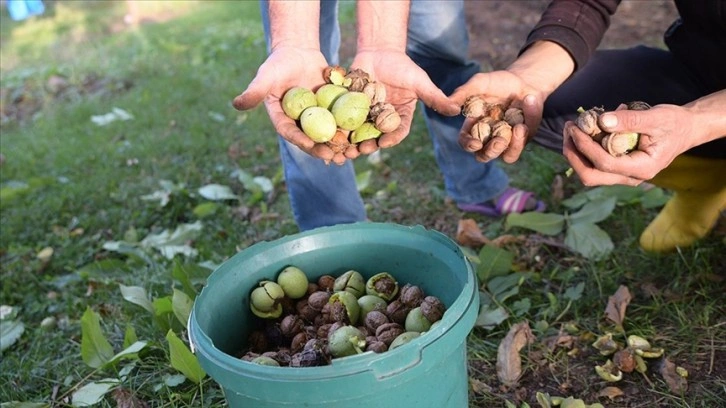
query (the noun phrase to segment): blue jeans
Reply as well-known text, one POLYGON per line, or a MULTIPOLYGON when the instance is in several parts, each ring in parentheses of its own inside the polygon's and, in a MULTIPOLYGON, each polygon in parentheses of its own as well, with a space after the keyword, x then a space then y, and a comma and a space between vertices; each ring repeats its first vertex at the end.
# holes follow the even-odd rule
MULTIPOLYGON (((362 199, 356 187, 354 167, 350 161, 341 166, 327 165, 321 160, 305 153, 280 137, 279 143, 285 178, 294 218, 301 231, 323 226, 357 222, 366 220, 366 213, 362 199)), ((448 95, 481 69, 478 64, 468 60, 468 39, 463 0, 431 1, 413 0, 411 4, 408 33, 407 54, 424 69, 435 84, 448 95)), ((435 150, 435 159, 443 175, 447 194, 458 204, 480 203, 492 199, 505 190, 509 183, 507 174, 494 163, 478 163, 472 154, 465 151, 458 145, 458 134, 464 120, 463 116, 449 117, 438 114, 422 105, 426 125, 435 150)), ((320 35, 321 51, 331 66, 339 63, 340 30, 338 22, 338 0, 322 0, 320 4, 320 35)), ((269 50, 269 20, 267 0, 260 0, 264 30, 269 50)))

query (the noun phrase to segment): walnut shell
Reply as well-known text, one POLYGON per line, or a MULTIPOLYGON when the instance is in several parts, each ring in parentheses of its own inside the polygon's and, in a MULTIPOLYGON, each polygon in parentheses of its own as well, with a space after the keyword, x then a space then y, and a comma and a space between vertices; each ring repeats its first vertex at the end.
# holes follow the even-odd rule
POLYGON ((598 107, 587 110, 580 113, 576 120, 576 124, 580 130, 594 138, 597 137, 601 140, 603 132, 599 127, 598 122, 600 114, 605 111, 601 108, 596 108, 598 107))
POLYGON ((467 98, 464 103, 462 107, 462 114, 467 117, 481 117, 485 115, 486 111, 486 103, 480 96, 476 95, 472 95, 467 98))
POLYGON ((487 107, 487 111, 486 116, 490 117, 496 121, 500 121, 504 119, 504 113, 505 111, 503 105, 496 103, 492 104, 488 104, 487 107))
POLYGON ((513 127, 518 124, 524 124, 524 114, 522 109, 518 108, 508 108, 504 113, 504 119, 509 125, 513 127))
POLYGON ((332 149, 334 153, 344 153, 350 145, 349 136, 351 131, 344 130, 339 128, 336 132, 332 139, 325 143, 332 149))
POLYGON ((383 133, 387 133, 397 130, 401 123, 401 118, 399 114, 394 110, 385 110, 376 116, 375 123, 376 128, 383 133))
POLYGON ((490 139, 492 133, 491 126, 492 121, 489 117, 485 117, 474 123, 470 131, 471 136, 476 139, 480 141, 484 144, 490 139))
POLYGON ((371 101, 371 105, 382 102, 386 101, 386 88, 382 83, 371 81, 366 84, 363 89, 363 93, 367 95, 371 101))
POLYGON ((368 73, 360 69, 353 69, 347 73, 345 77, 346 81, 350 81, 350 84, 348 86, 349 91, 362 92, 366 85, 366 84, 370 82, 370 77, 368 73))
POLYGON ((494 122, 491 126, 492 137, 500 137, 505 139, 508 143, 511 141, 513 133, 512 132, 512 128, 506 121, 500 120, 501 121, 494 122))

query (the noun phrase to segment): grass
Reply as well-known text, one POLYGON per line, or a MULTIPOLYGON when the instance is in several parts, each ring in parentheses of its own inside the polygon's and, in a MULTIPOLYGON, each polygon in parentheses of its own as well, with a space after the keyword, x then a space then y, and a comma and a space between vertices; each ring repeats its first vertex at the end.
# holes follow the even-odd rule
MULTIPOLYGON (((118 352, 128 325, 149 345, 125 376, 121 387, 153 406, 219 406, 225 402, 220 388, 208 377, 201 385, 173 383, 177 371, 170 366, 163 331, 142 309, 121 298, 118 284, 143 287, 153 299, 165 297, 180 283, 170 275, 176 264, 152 252, 148 261, 104 248, 106 242, 137 239, 201 219, 203 232, 193 240, 196 257, 175 259, 186 271, 196 271, 198 263, 218 264, 244 247, 296 232, 280 173, 276 137, 262 108, 240 114, 231 108, 230 101, 250 81, 266 52, 256 2, 142 2, 138 14, 156 23, 125 26, 126 5, 122 2, 52 2, 46 15, 18 24, 2 14, 2 135, 0 259, 2 270, 1 304, 16 307, 26 330, 15 344, 3 352, 0 368, 0 400, 68 405, 62 397, 93 381, 125 374, 117 370, 93 371, 81 358, 81 317, 88 306, 102 316, 102 331, 118 352), (242 199, 199 210, 208 201, 196 194, 197 187, 213 183, 230 186, 242 199), (256 196, 233 174, 237 170, 273 181, 273 193, 256 196), (110 113, 114 107, 131 113, 134 119, 98 127, 90 117, 110 113), (162 189, 164 179, 173 185, 167 206, 142 198, 162 189), (54 75, 64 77, 68 88, 55 94, 47 86, 54 75), (41 322, 51 316, 58 320, 51 330, 41 327, 41 322), (45 247, 53 250, 50 260, 37 257, 45 247)), ((507 230, 501 220, 475 218, 489 238, 514 233, 529 238, 506 248, 516 254, 514 269, 533 272, 504 305, 512 313, 514 301, 530 301, 528 310, 489 331, 476 327, 468 338, 472 406, 503 406, 504 401, 528 401, 533 407, 536 390, 616 406, 716 407, 726 402, 726 347, 724 241, 717 235, 676 254, 661 256, 646 255, 636 247, 638 235, 658 210, 623 204, 600 226, 612 236, 617 250, 604 260, 592 261, 554 245, 543 244, 524 230, 507 230), (611 329, 602 317, 608 299, 622 283, 629 287, 634 297, 626 313, 625 333, 642 335, 666 350, 669 359, 689 370, 689 389, 680 396, 671 392, 657 372, 649 371, 648 378, 632 375, 618 385, 626 394, 613 401, 596 396, 606 385, 592 369, 604 361, 590 346, 593 337, 611 329), (496 349, 512 323, 529 320, 538 340, 523 351, 524 371, 519 388, 500 388, 496 375, 496 349), (548 347, 545 342, 568 323, 578 326, 571 348, 548 347), (567 290, 583 282, 583 293, 567 306, 567 290)), ((423 121, 417 117, 412 134, 401 145, 384 152, 384 166, 374 166, 362 158, 355 163, 358 172, 370 170, 374 176, 364 195, 372 220, 432 227, 454 238, 461 213, 446 199, 423 121)), ((562 157, 532 145, 517 165, 505 167, 516 184, 549 198, 552 180, 568 167, 562 157)), ((570 195, 584 189, 570 179, 564 189, 570 195)), ((353 19, 350 3, 343 3, 345 22, 353 19)), ((561 214, 566 209, 550 198, 550 209, 561 214)), ((114 406, 113 397, 109 393, 102 405, 114 406)))

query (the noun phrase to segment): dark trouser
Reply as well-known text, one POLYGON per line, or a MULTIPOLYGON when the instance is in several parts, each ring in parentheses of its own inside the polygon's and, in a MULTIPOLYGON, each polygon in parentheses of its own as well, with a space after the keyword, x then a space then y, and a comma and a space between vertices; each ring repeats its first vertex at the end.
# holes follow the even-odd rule
MULTIPOLYGON (((614 50, 603 50, 596 52, 586 65, 557 89, 545 102, 542 123, 535 137, 535 142, 545 147, 561 152, 564 123, 569 120, 575 120, 579 106, 587 109, 598 106, 608 110, 613 110, 622 103, 639 100, 653 105, 662 104, 683 105, 720 89, 711 89, 702 83, 682 64, 678 61, 666 50, 639 46, 630 49, 614 50)), ((726 138, 722 138, 688 150, 687 154, 701 157, 718 158, 726 158, 726 138)))

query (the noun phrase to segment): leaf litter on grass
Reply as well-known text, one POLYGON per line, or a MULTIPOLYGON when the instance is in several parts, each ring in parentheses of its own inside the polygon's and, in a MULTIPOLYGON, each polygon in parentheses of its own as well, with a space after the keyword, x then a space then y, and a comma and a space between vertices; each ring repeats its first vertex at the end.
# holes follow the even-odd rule
MULTIPOLYGON (((645 389, 658 389, 648 375, 660 376, 671 393, 680 397, 688 388, 686 369, 671 362, 662 348, 652 346, 645 338, 625 332, 627 311, 633 297, 627 285, 621 284, 608 299, 604 309, 601 335, 578 328, 576 322, 565 321, 555 336, 541 336, 550 324, 540 321, 533 332, 526 319, 511 324, 508 333, 498 343, 495 373, 502 391, 515 396, 514 400, 526 404, 527 386, 532 392, 531 374, 538 376, 539 366, 557 370, 558 364, 546 360, 536 361, 541 345, 546 347, 545 355, 556 356, 559 349, 566 350, 569 358, 580 362, 568 370, 580 372, 578 381, 586 381, 596 387, 598 377, 605 380, 605 386, 594 392, 578 395, 567 381, 561 382, 557 393, 537 391, 537 399, 541 406, 599 407, 598 398, 613 401, 634 399, 632 386, 625 391, 616 385, 627 378, 629 382, 637 380, 636 374, 642 378, 641 393, 645 389), (530 374, 523 368, 522 351, 527 345, 530 351, 524 354, 534 371, 530 374), (592 355, 591 349, 607 359, 594 363, 583 360, 592 355), (584 398, 595 398, 588 406, 584 398)), ((514 271, 521 262, 517 259, 528 252, 519 251, 528 238, 509 239, 513 236, 495 238, 487 237, 479 228, 476 220, 462 219, 459 223, 456 237, 459 244, 473 249, 480 248, 478 254, 467 256, 473 258, 481 286, 480 293, 481 305, 475 327, 493 332, 516 316, 530 317, 531 300, 527 297, 518 298, 520 286, 528 276, 539 276, 514 271), (526 312, 519 314, 511 312, 525 304, 526 312)), ((564 288, 559 296, 550 297, 551 301, 560 297, 569 301, 554 322, 566 314, 571 304, 583 297, 584 281, 564 288)), ((496 393, 497 389, 473 376, 469 382, 475 395, 496 393)), ((637 326, 628 328, 629 331, 638 330, 637 326)), ((565 374, 554 372, 555 376, 565 374)), ((600 316, 589 316, 596 319, 600 316)))

